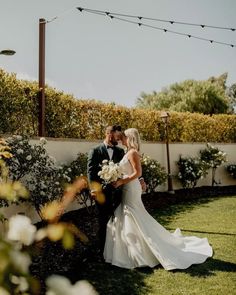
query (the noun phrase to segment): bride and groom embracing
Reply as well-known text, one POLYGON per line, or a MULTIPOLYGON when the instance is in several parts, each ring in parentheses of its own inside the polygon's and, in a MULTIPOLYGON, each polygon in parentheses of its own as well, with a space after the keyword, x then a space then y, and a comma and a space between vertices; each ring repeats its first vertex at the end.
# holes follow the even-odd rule
POLYGON ((100 250, 103 255, 105 262, 121 267, 129 269, 146 266, 153 267, 160 263, 166 270, 179 269, 185 269, 194 264, 198 264, 204 262, 207 258, 212 256, 212 249, 208 242, 207 238, 200 238, 193 236, 182 236, 180 229, 177 228, 175 232, 171 233, 158 223, 146 210, 141 199, 142 189, 145 189, 145 183, 139 179, 142 173, 140 157, 140 137, 137 129, 133 128, 129 128, 122 133, 121 126, 108 126, 106 130, 104 142, 90 151, 88 158, 88 177, 90 182, 94 181, 102 183, 102 179, 98 176, 103 160, 111 160, 115 163, 119 163, 119 166, 124 176, 111 184, 105 187, 104 192, 105 198, 105 202, 102 204, 97 203, 99 218, 99 228, 100 250), (127 148, 127 152, 117 145, 119 140, 127 148))

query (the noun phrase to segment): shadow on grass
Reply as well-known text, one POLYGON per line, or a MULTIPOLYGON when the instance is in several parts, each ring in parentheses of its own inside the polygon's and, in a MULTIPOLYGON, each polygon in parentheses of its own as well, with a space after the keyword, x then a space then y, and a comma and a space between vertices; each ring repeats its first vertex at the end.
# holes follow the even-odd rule
MULTIPOLYGON (((221 235, 232 236, 236 236, 236 233, 233 233, 219 232, 205 231, 186 229, 187 228, 183 229, 181 227, 181 232, 186 232, 201 233, 208 234, 221 235)), ((174 230, 177 228, 174 228, 166 227, 167 230, 174 230)))
POLYGON ((163 226, 167 226, 177 215, 186 211, 190 211, 194 209, 196 207, 200 205, 202 205, 201 206, 205 204, 207 207, 207 204, 215 200, 221 198, 219 197, 206 197, 199 199, 195 199, 187 201, 186 200, 182 202, 173 204, 167 207, 162 207, 149 210, 150 214, 163 226))
POLYGON ((150 288, 145 284, 144 280, 147 275, 153 273, 152 268, 134 269, 132 270, 124 269, 107 264, 103 263, 92 262, 84 264, 82 267, 80 264, 80 269, 73 273, 73 277, 71 273, 69 276, 72 282, 76 282, 78 280, 88 280, 95 288, 99 294, 103 294, 116 295, 116 294, 123 295, 127 294, 138 295, 143 295, 150 294, 150 288))
POLYGON ((236 264, 234 263, 229 262, 220 260, 219 259, 209 258, 205 263, 197 265, 193 265, 189 268, 185 270, 175 270, 172 272, 176 273, 178 272, 185 273, 193 277, 205 277, 217 275, 216 274, 217 271, 226 272, 236 272, 236 264))

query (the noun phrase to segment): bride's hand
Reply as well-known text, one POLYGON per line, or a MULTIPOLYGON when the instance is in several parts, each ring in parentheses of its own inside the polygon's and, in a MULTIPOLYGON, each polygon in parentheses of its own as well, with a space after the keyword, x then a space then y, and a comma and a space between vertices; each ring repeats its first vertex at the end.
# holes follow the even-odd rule
POLYGON ((118 180, 112 183, 113 187, 117 188, 118 187, 122 185, 123 185, 123 183, 122 179, 118 179, 118 180))

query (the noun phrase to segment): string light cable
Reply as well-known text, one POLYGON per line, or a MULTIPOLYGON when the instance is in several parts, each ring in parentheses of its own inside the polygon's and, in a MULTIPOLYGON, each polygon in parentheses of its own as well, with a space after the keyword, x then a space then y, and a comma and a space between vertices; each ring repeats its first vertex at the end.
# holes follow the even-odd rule
MULTIPOLYGON (((200 40, 232 47, 232 48, 236 48, 236 45, 231 43, 223 42, 212 39, 209 39, 202 37, 186 33, 179 32, 174 30, 172 30, 143 22, 143 20, 146 21, 159 22, 168 23, 172 25, 179 25, 197 27, 204 29, 209 29, 222 30, 234 32, 236 31, 236 29, 232 27, 225 27, 205 24, 201 24, 193 23, 183 22, 172 20, 167 20, 156 18, 126 14, 119 13, 115 12, 111 12, 81 7, 76 7, 81 13, 85 12, 97 15, 108 17, 113 20, 113 19, 124 22, 137 25, 140 27, 145 27, 161 31, 165 33, 169 33, 186 37, 200 40)), ((45 21, 47 24, 54 21, 63 15, 75 9, 74 7, 70 9, 65 11, 59 15, 54 17, 49 20, 45 21)))
POLYGON ((152 18, 148 17, 131 15, 127 14, 118 13, 92 9, 87 8, 77 7, 78 10, 82 12, 83 11, 94 13, 97 13, 105 15, 110 15, 120 17, 135 18, 139 20, 146 20, 160 22, 169 23, 173 25, 173 24, 177 24, 182 25, 199 27, 204 28, 210 28, 223 30, 234 31, 232 32, 236 31, 236 29, 235 28, 227 27, 216 26, 204 24, 191 23, 187 22, 183 22, 171 20, 167 20, 156 18, 152 18))

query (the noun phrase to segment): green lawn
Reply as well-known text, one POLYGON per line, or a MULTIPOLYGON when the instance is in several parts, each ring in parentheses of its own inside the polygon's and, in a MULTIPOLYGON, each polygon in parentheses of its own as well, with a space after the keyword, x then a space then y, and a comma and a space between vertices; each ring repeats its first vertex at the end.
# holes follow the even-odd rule
POLYGON ((187 235, 195 235, 201 237, 207 237, 214 250, 214 256, 201 265, 193 265, 189 269, 185 270, 166 271, 160 266, 153 269, 147 268, 131 270, 122 269, 106 264, 93 263, 89 262, 83 271, 83 278, 89 280, 95 287, 100 294, 107 295, 113 294, 146 295, 180 295, 184 294, 189 295, 196 294, 219 295, 217 294, 228 295, 236 294, 236 197, 223 197, 217 198, 202 199, 189 204, 174 205, 164 210, 155 210, 152 215, 163 225, 171 231, 178 227, 187 235))

